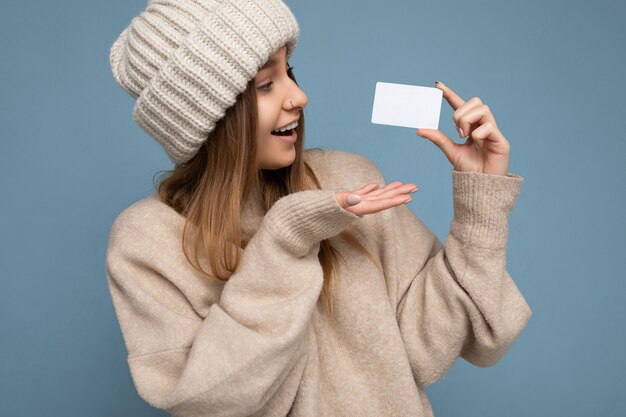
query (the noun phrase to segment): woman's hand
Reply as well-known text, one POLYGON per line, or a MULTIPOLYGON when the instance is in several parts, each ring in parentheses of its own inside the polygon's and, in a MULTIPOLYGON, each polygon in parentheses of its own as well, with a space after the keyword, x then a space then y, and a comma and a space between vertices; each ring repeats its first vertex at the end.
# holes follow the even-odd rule
POLYGON ((407 195, 418 190, 418 187, 414 184, 405 184, 397 181, 380 188, 375 182, 350 192, 337 192, 336 195, 337 200, 343 208, 359 216, 374 213, 396 206, 412 201, 411 197, 407 195))
POLYGON ((421 128, 417 130, 417 134, 429 140, 439 147, 457 171, 464 171, 500 175, 506 175, 508 171, 508 165, 510 149, 510 144, 500 131, 490 108, 477 97, 472 98, 466 102, 457 95, 452 89, 438 81, 435 86, 443 91, 443 96, 454 110, 453 119, 460 137, 469 136, 464 144, 457 144, 439 130, 421 128))

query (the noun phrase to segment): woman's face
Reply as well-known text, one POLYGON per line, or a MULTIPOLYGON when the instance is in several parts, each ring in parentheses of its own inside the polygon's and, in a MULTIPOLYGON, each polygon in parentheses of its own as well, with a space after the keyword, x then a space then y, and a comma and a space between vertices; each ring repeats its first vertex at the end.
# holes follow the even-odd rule
POLYGON ((257 97, 258 115, 257 137, 258 145, 258 161, 261 169, 276 169, 291 165, 295 159, 296 153, 293 137, 296 131, 292 129, 292 136, 282 136, 271 133, 273 131, 286 126, 299 119, 302 110, 307 104, 308 100, 305 94, 287 74, 288 64, 286 60, 286 46, 282 46, 268 61, 264 67, 259 70, 254 79, 257 97))

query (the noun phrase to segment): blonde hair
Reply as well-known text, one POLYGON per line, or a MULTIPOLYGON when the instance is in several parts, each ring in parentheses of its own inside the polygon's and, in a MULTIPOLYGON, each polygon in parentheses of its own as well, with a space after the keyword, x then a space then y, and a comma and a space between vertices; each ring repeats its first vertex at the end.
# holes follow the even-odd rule
MULTIPOLYGON (((245 247, 240 230, 240 216, 243 205, 254 186, 259 188, 265 214, 279 198, 291 193, 312 189, 321 189, 319 181, 312 168, 303 158, 304 142, 304 114, 302 113, 297 127, 296 158, 292 165, 275 170, 261 170, 257 164, 257 102, 255 84, 251 79, 245 91, 238 96, 235 104, 227 110, 196 155, 186 163, 176 165, 173 170, 158 171, 165 174, 155 186, 160 200, 175 210, 186 218, 182 239, 183 251, 187 259, 194 268, 207 277, 226 281, 237 268, 240 260, 240 252, 231 250, 231 242, 241 248, 245 247), (212 271, 205 271, 200 264, 197 253, 201 242, 212 271), (192 242, 193 256, 189 251, 188 245, 191 235, 197 236, 192 242)), ((327 240, 322 240, 318 256, 325 277, 319 301, 328 319, 334 319, 333 286, 338 264, 338 258, 344 256, 327 240)), ((378 268, 383 269, 371 254, 347 228, 338 235, 367 256, 378 268)), ((290 69, 287 75, 297 83, 290 69)))

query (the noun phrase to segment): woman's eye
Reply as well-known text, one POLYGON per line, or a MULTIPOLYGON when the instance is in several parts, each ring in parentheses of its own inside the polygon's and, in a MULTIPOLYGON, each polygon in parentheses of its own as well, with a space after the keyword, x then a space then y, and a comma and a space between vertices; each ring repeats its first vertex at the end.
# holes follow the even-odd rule
POLYGON ((269 87, 274 83, 272 82, 270 82, 266 84, 259 87, 260 90, 263 91, 269 91, 269 87))
MULTIPOLYGON (((270 86, 274 83, 271 81, 261 86, 259 86, 259 90, 263 91, 265 92, 270 91, 270 86)), ((287 69, 287 72, 292 71, 293 71, 294 67, 293 66, 289 66, 287 69)))

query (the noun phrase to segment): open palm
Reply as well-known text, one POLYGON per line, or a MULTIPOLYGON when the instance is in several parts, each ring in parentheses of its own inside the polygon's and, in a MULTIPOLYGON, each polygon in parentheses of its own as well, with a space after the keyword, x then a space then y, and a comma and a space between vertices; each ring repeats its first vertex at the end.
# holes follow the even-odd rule
POLYGON ((336 195, 337 200, 343 208, 359 216, 374 213, 412 201, 412 199, 407 194, 417 191, 419 188, 413 183, 406 184, 396 181, 379 188, 379 184, 371 183, 359 189, 347 192, 337 192, 336 195), (354 200, 351 198, 356 196, 359 196, 354 200))

